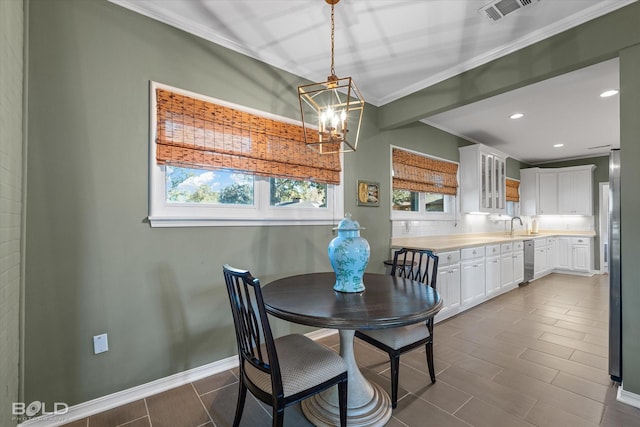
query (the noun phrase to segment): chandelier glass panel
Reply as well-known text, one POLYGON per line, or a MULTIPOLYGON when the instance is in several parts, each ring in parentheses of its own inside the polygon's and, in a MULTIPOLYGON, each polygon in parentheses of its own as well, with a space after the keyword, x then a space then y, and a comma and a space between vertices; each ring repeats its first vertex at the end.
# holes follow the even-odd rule
POLYGON ((351 77, 339 78, 335 75, 334 62, 334 6, 341 0, 325 0, 331 7, 331 74, 325 82, 298 86, 298 93, 305 140, 308 147, 323 154, 356 151, 365 102, 351 77))

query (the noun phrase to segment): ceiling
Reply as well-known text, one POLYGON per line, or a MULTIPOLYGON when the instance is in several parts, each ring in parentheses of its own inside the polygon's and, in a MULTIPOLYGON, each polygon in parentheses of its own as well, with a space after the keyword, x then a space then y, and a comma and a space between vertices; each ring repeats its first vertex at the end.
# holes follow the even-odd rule
MULTIPOLYGON (((380 106, 631 3, 637 0, 523 0, 532 3, 494 22, 481 10, 491 0, 343 0, 335 6, 335 72, 340 77, 352 76, 367 103, 380 106)), ((492 98, 426 118, 425 122, 471 140, 495 147, 519 160, 531 163, 604 154, 610 147, 598 151, 588 147, 608 145, 618 146, 619 133, 617 96, 603 100, 597 96, 603 89, 618 88, 618 63, 614 60, 492 98), (516 110, 524 112, 526 117, 516 121, 504 118, 516 110), (548 148, 554 143, 565 143, 563 149, 548 148), (588 93, 596 93, 592 101, 588 93)), ((323 0, 109 0, 117 4, 313 81, 325 81, 330 72, 330 6, 323 0)))

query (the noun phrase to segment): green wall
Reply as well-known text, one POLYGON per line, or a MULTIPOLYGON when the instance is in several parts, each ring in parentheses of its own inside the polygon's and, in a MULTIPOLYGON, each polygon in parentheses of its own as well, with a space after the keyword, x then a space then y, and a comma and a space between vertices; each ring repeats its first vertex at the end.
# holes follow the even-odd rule
MULTIPOLYGON (((236 352, 227 298, 221 276, 221 265, 226 262, 251 269, 264 282, 295 273, 330 270, 325 247, 333 237, 330 227, 226 227, 151 229, 144 219, 148 214, 148 83, 152 80, 281 115, 297 118, 296 87, 301 79, 101 0, 29 0, 28 22, 28 130, 25 298, 25 400, 60 401, 75 404, 231 356, 236 352), (110 352, 92 355, 91 336, 109 332, 110 352)), ((410 117, 425 110, 441 110, 617 55, 619 49, 640 42, 640 35, 630 23, 638 23, 640 6, 636 3, 616 13, 562 34, 557 43, 544 42, 444 83, 462 83, 451 91, 426 100, 423 95, 378 109, 367 105, 358 153, 345 154, 345 208, 367 229, 362 233, 373 247, 369 271, 380 272, 389 247, 389 144, 399 145, 458 161, 457 147, 468 142, 417 122, 410 117), (357 178, 381 182, 381 207, 356 207, 355 200, 357 178), (379 118, 391 131, 376 128, 379 118)), ((638 93, 639 55, 632 48, 621 63, 623 94, 627 87, 636 88, 622 105, 622 149, 637 142, 638 93)), ((631 343, 625 347, 625 389, 640 394, 640 352, 631 343)), ((640 244, 625 244, 623 288, 630 288, 640 269, 630 260, 640 256, 640 244)), ((638 180, 631 166, 625 176, 623 162, 623 199, 628 189, 623 213, 639 214, 640 203, 625 180, 638 180)), ((276 334, 309 329, 276 321, 276 334)), ((640 312, 624 311, 624 325, 640 324, 640 312)), ((626 162, 640 162, 640 148, 629 148, 626 162)), ((628 305, 640 304, 640 295, 629 292, 628 305)), ((517 164, 508 162, 509 176, 514 177, 517 164)), ((629 221, 623 230, 638 234, 629 221)))
MULTIPOLYGON (((102 0, 30 0, 29 9, 28 166, 26 264, 25 400, 60 401, 75 404, 235 355, 236 348, 228 302, 221 273, 222 263, 248 268, 265 283, 282 276, 331 269, 325 250, 333 237, 331 226, 150 228, 145 219, 148 214, 149 79, 291 118, 298 118, 297 84, 304 83, 296 77, 102 0), (110 351, 99 355, 92 355, 92 335, 108 332, 110 351)), ((358 152, 345 155, 345 209, 367 229, 362 232, 373 248, 368 272, 384 272, 382 261, 388 257, 391 226, 389 220, 390 142, 457 161, 460 139, 422 124, 385 132, 378 131, 376 107, 366 106, 358 152), (381 207, 356 207, 356 179, 380 181, 382 189, 381 207)), ((276 320, 276 334, 311 330, 276 320)))
MULTIPOLYGON (((622 318, 622 370, 624 389, 640 395, 640 326, 640 274, 640 228, 637 221, 640 216, 640 193, 638 189, 640 182, 640 119, 640 44, 620 51, 620 91, 621 161, 621 274, 622 283, 621 294, 622 318)), ((640 13, 636 13, 636 20, 640 23, 640 13)))

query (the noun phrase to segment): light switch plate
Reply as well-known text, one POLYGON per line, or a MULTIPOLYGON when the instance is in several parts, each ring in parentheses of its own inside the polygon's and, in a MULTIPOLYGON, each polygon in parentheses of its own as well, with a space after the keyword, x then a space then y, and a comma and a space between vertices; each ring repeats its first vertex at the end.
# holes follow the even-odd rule
POLYGON ((98 354, 109 351, 108 350, 108 337, 106 333, 103 334, 94 336, 93 339, 94 350, 94 354, 98 354))

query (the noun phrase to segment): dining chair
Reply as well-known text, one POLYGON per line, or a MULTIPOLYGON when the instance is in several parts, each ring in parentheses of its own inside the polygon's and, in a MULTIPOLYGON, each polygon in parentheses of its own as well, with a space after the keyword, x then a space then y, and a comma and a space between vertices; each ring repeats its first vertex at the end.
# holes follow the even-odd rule
MULTIPOLYGON (((436 382, 433 353, 433 330, 434 320, 432 316, 423 323, 421 322, 411 325, 393 328, 372 330, 356 330, 355 336, 384 351, 389 355, 391 371, 392 405, 394 409, 397 405, 399 369, 400 363, 400 355, 419 347, 425 345, 427 364, 432 384, 436 382)), ((438 262, 439 258, 432 251, 403 248, 395 252, 390 275, 406 278, 424 283, 436 290, 438 262)))
POLYGON ((235 268, 225 264, 223 270, 234 322, 239 358, 239 370, 240 374, 239 391, 233 426, 237 427, 241 419, 248 389, 256 398, 272 407, 273 419, 272 426, 283 426, 285 408, 313 395, 337 385, 341 427, 346 427, 347 411, 347 388, 348 382, 347 367, 342 357, 330 349, 300 334, 291 334, 274 339, 272 333, 264 304, 259 280, 253 277, 249 271, 235 268))

